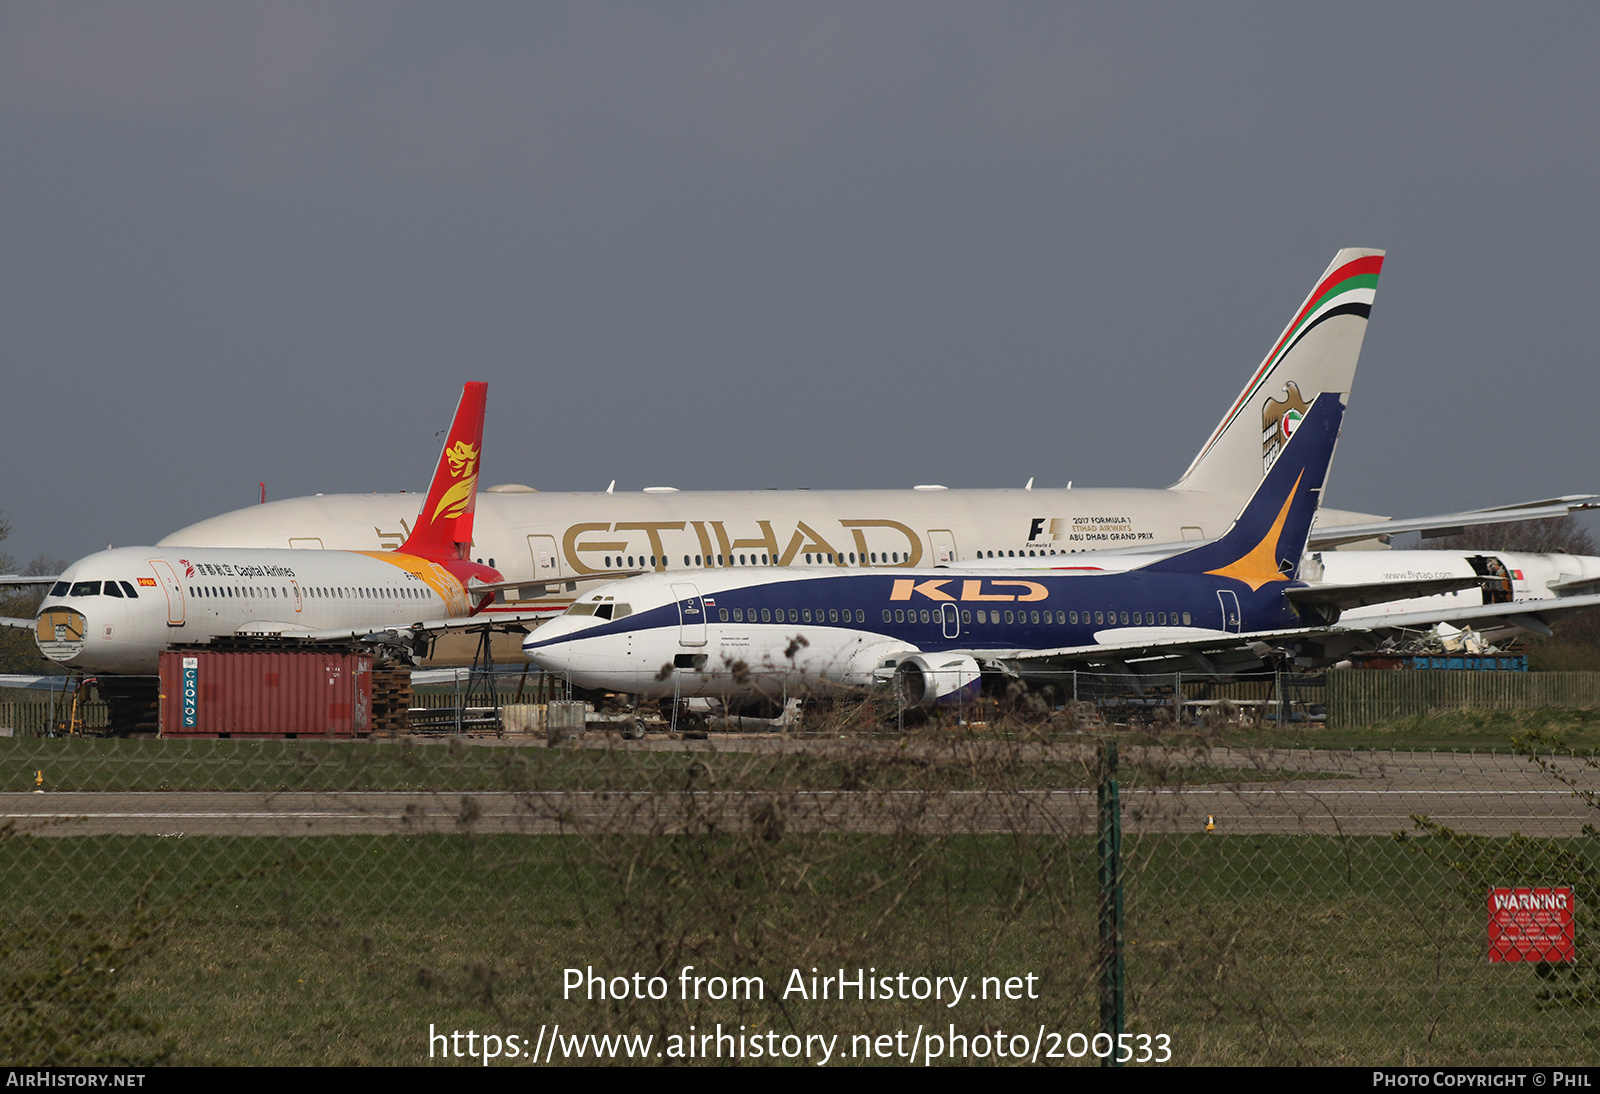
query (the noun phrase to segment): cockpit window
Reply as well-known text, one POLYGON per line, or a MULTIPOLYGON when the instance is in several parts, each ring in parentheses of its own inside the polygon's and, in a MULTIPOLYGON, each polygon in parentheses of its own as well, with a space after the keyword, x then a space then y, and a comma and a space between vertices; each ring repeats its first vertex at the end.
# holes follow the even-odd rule
POLYGON ((104 590, 106 595, 111 597, 122 598, 124 594, 122 592, 115 581, 106 581, 104 590))
POLYGON ((138 595, 134 587, 128 581, 121 581, 119 584, 128 598, 137 598, 138 595))
POLYGON ((74 597, 99 595, 101 590, 101 581, 80 581, 72 584, 70 594, 74 597))
POLYGON ((57 597, 62 597, 68 595, 70 587, 70 583, 63 581, 58 581, 52 587, 49 595, 57 597))
POLYGON ((619 603, 614 606, 613 615, 613 619, 620 619, 631 614, 632 610, 630 605, 623 603, 619 603))
POLYGON ((595 614, 597 605, 590 603, 574 603, 568 610, 566 614, 574 616, 587 616, 595 614))
POLYGON ((597 618, 606 619, 611 619, 613 612, 613 604, 609 603, 603 603, 596 606, 594 610, 594 614, 597 618))

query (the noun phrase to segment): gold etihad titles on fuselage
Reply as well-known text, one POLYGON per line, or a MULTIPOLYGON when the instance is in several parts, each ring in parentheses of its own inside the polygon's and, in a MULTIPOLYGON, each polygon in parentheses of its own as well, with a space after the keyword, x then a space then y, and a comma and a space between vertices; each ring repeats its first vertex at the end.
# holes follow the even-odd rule
POLYGON ((886 519, 839 520, 838 525, 850 534, 858 561, 852 564, 841 550, 804 521, 799 521, 783 547, 771 520, 755 520, 759 535, 749 538, 731 538, 723 521, 653 521, 580 523, 568 527, 562 539, 562 552, 576 574, 603 572, 614 567, 585 563, 583 554, 624 554, 631 550, 628 539, 607 540, 579 538, 602 533, 644 532, 649 543, 649 552, 656 560, 654 569, 661 573, 668 568, 662 533, 692 531, 697 541, 697 553, 710 564, 717 556, 728 559, 740 551, 764 552, 774 565, 788 566, 805 555, 830 559, 835 566, 915 567, 923 558, 922 542, 916 532, 903 522, 886 519), (905 539, 888 550, 870 550, 866 533, 873 529, 885 530, 905 539), (899 554, 899 562, 867 561, 875 552, 880 560, 890 553, 899 554))
POLYGON ((444 452, 454 481, 444 493, 435 509, 432 519, 453 519, 463 515, 472 496, 476 478, 479 449, 462 441, 458 441, 444 452))

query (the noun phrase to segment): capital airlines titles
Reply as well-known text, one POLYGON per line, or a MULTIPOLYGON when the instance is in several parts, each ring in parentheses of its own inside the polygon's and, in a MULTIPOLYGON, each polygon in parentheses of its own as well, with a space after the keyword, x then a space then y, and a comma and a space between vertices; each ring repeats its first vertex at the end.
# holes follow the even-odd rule
POLYGON ((275 565, 236 565, 217 563, 192 562, 186 559, 179 559, 180 564, 184 566, 186 577, 192 578, 197 575, 225 577, 277 577, 294 579, 297 575, 293 569, 275 565))

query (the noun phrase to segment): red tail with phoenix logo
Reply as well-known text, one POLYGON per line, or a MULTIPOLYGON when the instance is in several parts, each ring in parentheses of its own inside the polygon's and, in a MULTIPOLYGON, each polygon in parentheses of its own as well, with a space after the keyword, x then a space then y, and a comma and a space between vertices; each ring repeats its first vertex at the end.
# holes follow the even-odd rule
POLYGON ((400 548, 400 552, 440 562, 468 559, 471 546, 486 401, 487 383, 467 382, 435 471, 425 502, 409 537, 400 548))

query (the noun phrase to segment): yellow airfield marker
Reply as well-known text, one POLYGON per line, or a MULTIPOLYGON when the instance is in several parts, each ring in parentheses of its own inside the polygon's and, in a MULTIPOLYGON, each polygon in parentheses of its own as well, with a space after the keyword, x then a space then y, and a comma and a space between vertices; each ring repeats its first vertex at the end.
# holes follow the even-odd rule
POLYGON ((43 781, 42 770, 36 770, 36 780, 35 778, 36 788, 34 793, 43 793, 43 781))
POLYGON ((1214 816, 1208 813, 1205 826, 1205 831, 1212 832, 1216 830, 1216 826, 1214 816))

